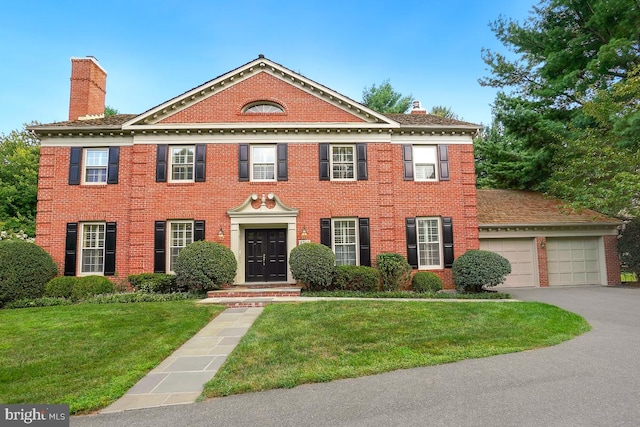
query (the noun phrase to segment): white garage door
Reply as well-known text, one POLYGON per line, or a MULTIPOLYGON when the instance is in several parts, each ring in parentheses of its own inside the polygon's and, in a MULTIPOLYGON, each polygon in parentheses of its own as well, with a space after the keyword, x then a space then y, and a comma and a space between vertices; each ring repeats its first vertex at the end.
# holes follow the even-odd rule
POLYGON ((549 286, 601 284, 599 252, 599 238, 547 238, 547 251, 549 282, 549 286))
POLYGON ((510 261, 512 270, 511 274, 507 276, 506 281, 497 287, 513 287, 538 286, 537 275, 536 276, 537 264, 536 259, 534 256, 534 239, 480 239, 480 249, 496 252, 510 261))

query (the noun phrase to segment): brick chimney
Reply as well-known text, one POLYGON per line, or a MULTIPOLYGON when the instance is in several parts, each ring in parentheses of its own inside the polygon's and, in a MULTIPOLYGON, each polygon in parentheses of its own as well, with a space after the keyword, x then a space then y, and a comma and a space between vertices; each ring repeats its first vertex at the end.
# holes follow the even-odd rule
POLYGON ((106 89, 106 71, 102 68, 94 57, 89 56, 84 58, 71 58, 72 69, 71 74, 69 117, 70 121, 81 119, 86 116, 102 116, 104 113, 106 89))
POLYGON ((426 115, 427 113, 426 109, 421 108, 421 101, 415 99, 412 103, 412 108, 410 112, 410 114, 415 114, 426 115))

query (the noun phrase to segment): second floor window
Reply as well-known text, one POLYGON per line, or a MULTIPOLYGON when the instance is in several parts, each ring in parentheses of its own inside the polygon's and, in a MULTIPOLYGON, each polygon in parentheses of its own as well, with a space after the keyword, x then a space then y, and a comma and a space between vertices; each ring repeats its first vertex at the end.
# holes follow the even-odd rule
POLYGON ((170 181, 175 182, 194 181, 194 171, 195 149, 193 146, 179 146, 170 148, 170 181))
POLYGON ((88 148, 84 150, 84 184, 103 184, 107 182, 107 176, 108 158, 109 150, 106 148, 88 148))
POLYGON ((251 181, 275 181, 276 155, 276 145, 271 146, 251 146, 251 181))
POLYGON ((355 146, 347 145, 331 145, 331 180, 355 180, 356 159, 355 156, 355 146))

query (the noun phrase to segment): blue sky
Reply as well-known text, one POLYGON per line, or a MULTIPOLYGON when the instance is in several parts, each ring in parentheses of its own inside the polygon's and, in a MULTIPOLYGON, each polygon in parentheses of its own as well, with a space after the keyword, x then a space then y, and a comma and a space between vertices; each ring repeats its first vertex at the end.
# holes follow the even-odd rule
POLYGON ((139 113, 254 59, 260 54, 357 101, 361 101, 363 89, 388 79, 397 91, 421 100, 424 108, 430 109, 435 105, 448 106, 466 121, 489 124, 496 89, 480 87, 478 79, 489 74, 481 58, 482 47, 506 52, 490 30, 489 23, 501 15, 523 22, 536 0, 496 0, 481 2, 476 0, 368 1, 264 1, 245 0, 240 2, 174 0, 160 1, 113 0, 108 2, 23 0, 8 2, 2 6, 3 24, 0 29, 0 133, 7 133, 34 119, 44 124, 68 118, 70 58, 93 55, 108 73, 106 103, 122 113, 139 113))

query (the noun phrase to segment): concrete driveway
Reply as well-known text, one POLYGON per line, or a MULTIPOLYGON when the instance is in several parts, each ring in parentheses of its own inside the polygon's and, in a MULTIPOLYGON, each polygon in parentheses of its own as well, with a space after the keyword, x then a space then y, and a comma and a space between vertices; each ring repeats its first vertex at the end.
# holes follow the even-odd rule
POLYGON ((553 347, 519 353, 465 361, 446 365, 398 371, 369 377, 303 386, 288 390, 278 390, 209 400, 201 403, 94 416, 72 417, 72 426, 287 426, 605 426, 636 426, 640 424, 640 288, 573 287, 557 289, 527 289, 512 291, 513 298, 544 301, 583 315, 593 327, 591 331, 575 339, 553 347))

